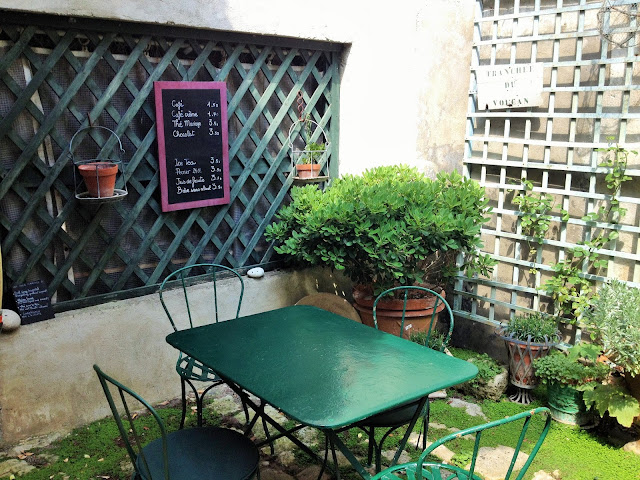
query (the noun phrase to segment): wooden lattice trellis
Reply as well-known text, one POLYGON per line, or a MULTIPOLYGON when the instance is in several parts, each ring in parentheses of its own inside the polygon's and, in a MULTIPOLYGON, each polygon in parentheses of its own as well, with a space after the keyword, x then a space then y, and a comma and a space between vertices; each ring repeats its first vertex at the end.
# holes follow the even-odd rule
MULTIPOLYGON (((478 0, 474 31, 464 167, 466 175, 479 181, 485 188, 494 208, 491 222, 482 230, 486 249, 498 262, 491 279, 457 279, 455 309, 458 315, 488 324, 504 321, 515 314, 531 311, 550 310, 550 298, 541 288, 554 273, 550 267, 564 258, 568 250, 591 238, 595 229, 617 230, 621 236, 599 252, 608 262, 608 267, 594 271, 585 264, 581 275, 598 283, 612 277, 634 283, 640 282, 640 168, 640 157, 631 158, 626 174, 634 179, 625 184, 619 198, 627 213, 618 223, 589 222, 582 218, 612 198, 604 185, 607 169, 600 166, 602 154, 596 150, 612 143, 638 150, 640 139, 640 59, 636 41, 621 49, 601 36, 598 20, 603 1, 588 0, 520 1, 493 0, 484 2, 478 0), (534 108, 486 112, 477 106, 476 73, 477 66, 542 62, 544 70, 543 106, 534 108), (533 239, 522 234, 520 208, 513 203, 513 195, 524 188, 521 178, 534 184, 533 194, 545 193, 552 196, 555 207, 551 212, 551 224, 542 244, 530 255, 533 239), (564 209, 569 213, 568 218, 560 213, 564 209)), ((614 26, 622 30, 638 32, 638 1, 616 0, 616 4, 630 13, 627 24, 614 26)))
MULTIPOLYGON (((337 127, 340 44, 225 34, 214 32, 0 12, 0 219, 6 287, 34 279, 44 279, 58 311, 111 298, 148 292, 170 272, 187 263, 216 262, 238 269, 270 263, 272 252, 261 235, 286 197, 293 178, 286 139, 289 127, 298 117, 296 95, 302 91, 306 113, 332 137, 331 168, 337 166, 337 127), (229 205, 163 214, 160 205, 153 86, 155 80, 210 80, 227 82, 230 147, 231 201, 229 205), (68 144, 74 132, 90 123, 112 128, 123 140, 125 151, 125 176, 129 194, 123 202, 99 206, 83 204, 75 198, 68 144)), ((95 152, 107 155, 115 146, 113 140, 92 131, 93 141, 85 139, 88 151, 74 153, 85 158, 95 158, 95 152)))

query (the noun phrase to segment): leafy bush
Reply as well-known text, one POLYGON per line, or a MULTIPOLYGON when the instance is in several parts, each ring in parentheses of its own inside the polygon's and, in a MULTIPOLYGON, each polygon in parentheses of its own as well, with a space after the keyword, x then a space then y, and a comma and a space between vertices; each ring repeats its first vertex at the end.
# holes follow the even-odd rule
POLYGON ((586 315, 587 321, 592 330, 592 337, 603 346, 604 353, 627 373, 633 375, 640 375, 640 290, 617 280, 603 285, 598 292, 598 297, 592 300, 592 308, 586 315))
POLYGON ((503 368, 498 362, 485 353, 479 353, 474 351, 457 348, 452 348, 451 351, 454 356, 463 360, 472 362, 478 369, 479 373, 474 379, 470 381, 473 384, 481 381, 485 383, 493 379, 497 375, 502 372, 503 368))
POLYGON ((580 344, 575 346, 568 352, 555 351, 548 355, 534 360, 534 365, 537 377, 542 381, 546 383, 553 382, 572 386, 582 385, 594 381, 600 382, 606 378, 610 373, 610 369, 606 364, 596 362, 597 355, 599 351, 599 347, 591 345, 584 345, 580 344))
POLYGON ((455 272, 454 260, 459 251, 468 254, 470 271, 486 274, 494 263, 485 256, 475 255, 481 246, 480 228, 488 219, 485 215, 489 210, 483 189, 475 181, 464 178, 457 173, 439 174, 435 181, 409 166, 386 166, 368 170, 361 176, 347 175, 334 181, 324 192, 314 186, 294 187, 291 191, 292 203, 280 209, 276 217, 278 221, 268 226, 265 232, 266 239, 277 243, 275 250, 305 265, 322 265, 341 271, 356 284, 372 285, 374 295, 398 285, 442 284, 441 274, 450 275, 455 272))
POLYGON ((617 421, 622 426, 629 427, 632 425, 634 418, 640 415, 640 402, 629 393, 626 388, 619 384, 598 384, 594 382, 583 386, 579 389, 584 390, 583 399, 587 408, 594 407, 598 413, 602 416, 607 413, 617 421))
POLYGON ((517 315, 506 324, 499 329, 499 333, 505 337, 507 337, 522 341, 528 341, 536 343, 557 343, 559 332, 556 320, 552 317, 539 312, 531 314, 517 315))

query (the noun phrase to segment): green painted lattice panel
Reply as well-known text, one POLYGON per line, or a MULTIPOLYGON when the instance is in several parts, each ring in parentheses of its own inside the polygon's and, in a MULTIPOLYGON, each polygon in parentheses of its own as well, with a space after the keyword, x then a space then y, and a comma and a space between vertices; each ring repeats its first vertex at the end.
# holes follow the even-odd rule
MULTIPOLYGON (((337 169, 339 69, 341 46, 334 44, 132 24, 113 23, 1 12, 0 38, 0 230, 5 271, 5 287, 41 278, 48 286, 56 311, 150 291, 169 273, 187 263, 217 262, 241 271, 253 265, 271 265, 273 253, 262 234, 280 205, 286 201, 293 178, 287 140, 288 127, 300 117, 299 107, 324 129, 332 141, 324 173, 335 175, 337 169), (168 213, 161 212, 153 91, 154 80, 226 81, 228 92, 229 147, 232 201, 228 205, 168 213), (68 149, 70 139, 78 129, 90 124, 112 128, 122 140, 124 148, 124 179, 129 193, 122 202, 97 205, 75 199, 72 164, 68 149)), ((92 129, 73 155, 81 159, 108 158, 118 143, 99 129, 92 129)))
POLYGON ((477 0, 476 5, 464 168, 465 174, 484 186, 493 207, 492 219, 483 229, 484 250, 499 261, 491 278, 457 279, 454 306, 457 315, 490 324, 502 322, 519 312, 551 311, 552 301, 542 287, 553 274, 552 265, 564 259, 569 250, 592 237, 597 229, 618 230, 620 239, 607 243, 599 254, 609 262, 606 268, 590 269, 585 261, 581 275, 598 283, 614 277, 640 287, 640 157, 631 159, 626 172, 633 179, 623 186, 619 199, 626 213, 616 224, 586 221, 582 218, 611 200, 604 181, 607 170, 600 165, 602 158, 597 149, 616 143, 640 151, 640 63, 639 2, 629 0, 615 0, 615 6, 629 15, 622 16, 606 7, 612 3, 599 0, 533 0, 477 0), (543 65, 543 105, 524 109, 486 110, 477 105, 476 67, 487 65, 511 65, 537 62, 543 65), (532 181, 534 194, 550 194, 554 200, 550 227, 541 243, 523 234, 519 207, 513 203, 513 196, 523 189, 521 179, 532 181), (617 41, 621 32, 632 32, 626 43, 617 41), (568 211, 568 219, 561 214, 561 210, 568 211))

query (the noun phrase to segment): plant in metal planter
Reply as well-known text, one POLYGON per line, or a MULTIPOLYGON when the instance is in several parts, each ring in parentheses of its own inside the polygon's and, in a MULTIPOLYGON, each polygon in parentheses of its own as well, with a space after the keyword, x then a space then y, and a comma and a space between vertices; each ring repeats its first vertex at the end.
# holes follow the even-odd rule
POLYGON ((535 359, 544 357, 549 353, 551 348, 559 342, 559 333, 556 318, 538 312, 532 314, 518 315, 497 329, 496 333, 505 340, 509 358, 510 382, 518 388, 518 392, 510 397, 512 401, 527 404, 531 401, 529 390, 533 389, 537 384, 533 362, 535 359))
POLYGON ((480 227, 487 221, 488 203, 483 190, 475 181, 464 178, 457 173, 441 174, 434 180, 408 166, 386 166, 368 170, 361 175, 347 175, 334 181, 324 192, 312 186, 291 188, 291 204, 280 209, 276 217, 278 221, 268 226, 265 233, 266 239, 276 241, 275 251, 288 256, 303 265, 324 266, 341 271, 357 286, 363 286, 372 303, 375 296, 392 287, 407 285, 441 286, 446 278, 456 272, 455 259, 460 252, 466 255, 468 272, 487 273, 493 264, 492 260, 477 253, 481 246, 480 227))
POLYGON ((597 362, 600 350, 599 345, 577 344, 566 352, 560 351, 555 351, 544 357, 534 360, 535 372, 538 379, 547 384, 548 402, 552 416, 555 420, 565 423, 581 425, 588 423, 590 415, 583 400, 583 394, 584 386, 593 382, 600 383, 610 375, 610 369, 608 365, 597 362))

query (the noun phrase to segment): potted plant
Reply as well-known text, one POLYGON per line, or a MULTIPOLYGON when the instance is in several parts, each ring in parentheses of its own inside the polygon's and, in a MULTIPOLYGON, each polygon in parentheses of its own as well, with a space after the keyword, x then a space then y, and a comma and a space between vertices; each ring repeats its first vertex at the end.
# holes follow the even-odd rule
MULTIPOLYGON (((536 358, 541 358, 547 355, 552 347, 559 342, 559 332, 556 319, 540 312, 530 314, 516 315, 507 323, 499 327, 496 332, 505 342, 508 352, 510 368, 510 382, 520 389, 530 390, 534 388, 537 384, 533 362, 536 358)), ((528 395, 521 390, 511 399, 523 403, 530 403, 528 395)))
POLYGON ((326 148, 324 143, 310 142, 306 144, 305 148, 301 153, 296 166, 297 178, 314 178, 318 177, 322 166, 318 163, 324 153, 326 148))
POLYGON ((267 227, 265 237, 277 243, 275 250, 304 265, 329 267, 340 271, 355 284, 354 298, 358 304, 372 304, 375 297, 389 288, 405 285, 421 285, 438 290, 447 277, 456 273, 455 260, 459 253, 465 254, 469 272, 486 273, 494 263, 487 257, 476 253, 481 246, 480 228, 487 221, 488 201, 484 195, 484 189, 475 182, 456 173, 438 175, 436 179, 431 179, 414 168, 402 165, 379 167, 365 171, 362 175, 344 175, 323 191, 312 186, 294 187, 291 191, 292 202, 278 211, 277 221, 267 227))
POLYGON ((579 343, 567 351, 561 351, 557 350, 542 358, 534 360, 535 373, 538 379, 547 385, 548 404, 553 418, 559 422, 577 425, 584 425, 590 420, 590 416, 583 400, 583 387, 592 382, 600 383, 609 376, 610 368, 605 364, 597 361, 601 349, 598 345, 579 343))
MULTIPOLYGON (((593 340, 602 346, 603 353, 607 359, 614 363, 616 370, 622 381, 616 380, 590 390, 585 396, 602 413, 607 410, 612 416, 617 416, 618 422, 625 426, 630 426, 630 420, 640 415, 640 289, 636 288, 618 280, 603 284, 598 291, 598 295, 591 300, 591 307, 585 316, 593 340)), ((635 423, 640 424, 640 416, 635 423)))

